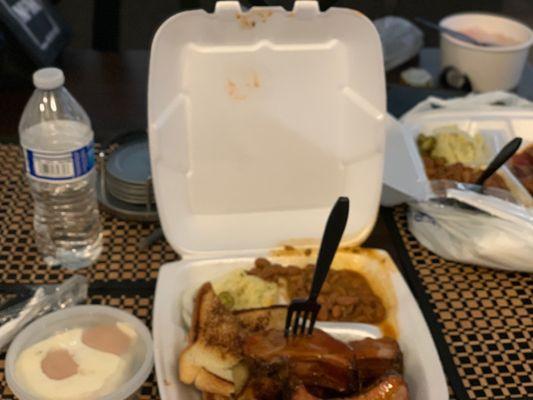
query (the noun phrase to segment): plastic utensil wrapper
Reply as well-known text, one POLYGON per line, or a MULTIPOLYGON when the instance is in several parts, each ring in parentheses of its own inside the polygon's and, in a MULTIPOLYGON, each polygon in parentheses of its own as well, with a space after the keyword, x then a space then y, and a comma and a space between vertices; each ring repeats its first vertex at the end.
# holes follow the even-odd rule
POLYGON ((29 300, 25 300, 14 304, 0 311, 0 349, 7 345, 21 329, 34 319, 45 314, 59 309, 63 309, 82 302, 87 298, 88 288, 88 282, 86 277, 75 275, 59 285, 45 286, 37 288, 29 300))

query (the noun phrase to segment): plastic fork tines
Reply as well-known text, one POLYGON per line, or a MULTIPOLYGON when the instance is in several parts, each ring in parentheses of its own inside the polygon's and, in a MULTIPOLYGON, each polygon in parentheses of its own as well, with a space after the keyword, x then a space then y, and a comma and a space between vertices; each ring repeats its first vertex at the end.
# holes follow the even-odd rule
POLYGON ((327 276, 332 262, 342 237, 347 222, 349 210, 349 199, 345 197, 340 197, 335 204, 328 218, 322 239, 309 296, 307 299, 294 299, 289 306, 287 313, 285 328, 285 336, 293 335, 304 334, 307 326, 307 334, 312 334, 317 317, 320 310, 320 305, 317 301, 318 296, 327 276))

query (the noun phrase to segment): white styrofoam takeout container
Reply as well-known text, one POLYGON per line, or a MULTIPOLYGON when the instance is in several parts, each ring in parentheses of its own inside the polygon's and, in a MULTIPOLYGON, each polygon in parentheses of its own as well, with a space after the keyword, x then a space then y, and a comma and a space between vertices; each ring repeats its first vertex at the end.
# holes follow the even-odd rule
MULTIPOLYGON (((185 385, 178 380, 178 356, 187 344, 187 333, 181 318, 182 294, 186 289, 198 287, 207 280, 217 278, 235 269, 253 266, 254 257, 228 257, 221 259, 187 260, 165 265, 160 271, 156 291, 156 297, 154 307, 153 332, 155 351, 155 363, 159 390, 162 400, 170 400, 201 399, 199 394, 193 386, 185 385)), ((381 271, 391 283, 394 290, 397 304, 396 316, 398 332, 398 341, 404 355, 404 375, 407 382, 412 400, 443 400, 449 397, 445 378, 439 358, 429 330, 415 300, 402 276, 386 252, 379 251, 388 262, 388 272, 381 271)), ((274 259, 284 264, 304 265, 310 262, 308 258, 287 257, 274 259)), ((375 332, 366 332, 357 331, 357 335, 365 334, 366 337, 375 337, 375 332)), ((378 263, 375 263, 369 267, 379 269, 378 263)))
MULTIPOLYGON (((155 35, 151 51, 148 98, 149 141, 154 187, 162 228, 169 243, 185 259, 162 267, 158 280, 153 321, 156 369, 162 399, 186 399, 195 391, 177 381, 176 360, 179 349, 185 345, 184 336, 176 333, 184 329, 176 316, 180 296, 185 288, 211 279, 223 270, 251 264, 254 257, 265 255, 282 245, 317 246, 330 208, 339 195, 350 197, 351 209, 343 244, 361 244, 371 231, 377 215, 382 181, 385 111, 385 84, 380 39, 371 21, 354 10, 332 8, 321 14, 316 1, 297 1, 291 13, 280 7, 255 7, 244 13, 235 1, 218 2, 213 15, 200 10, 180 13, 167 20, 155 35)), ((428 374, 418 374, 414 387, 425 388, 414 394, 414 400, 447 398, 445 379, 431 338, 415 301, 402 280, 406 292, 397 293, 406 314, 414 314, 421 324, 418 336, 399 335, 413 345, 422 338, 431 355, 426 360, 420 352, 408 375, 424 369, 428 374)))
MULTIPOLYGON (((404 144, 409 152, 398 156, 404 160, 406 165, 410 163, 409 169, 405 168, 404 171, 412 175, 415 170, 415 176, 404 176, 399 178, 398 186, 406 185, 400 191, 408 194, 415 179, 422 191, 421 183, 427 180, 425 169, 417 145, 416 141, 419 134, 431 135, 433 130, 444 126, 455 125, 472 136, 479 133, 484 139, 489 151, 489 158, 479 165, 472 165, 476 167, 483 167, 511 140, 515 137, 521 137, 523 141, 520 151, 533 142, 533 133, 531 129, 533 122, 533 110, 523 109, 509 109, 504 107, 486 106, 475 110, 454 110, 438 109, 406 115, 402 120, 403 130, 396 133, 398 135, 403 135, 404 144)), ((500 168, 499 172, 517 201, 527 207, 533 207, 533 199, 527 190, 514 175, 506 165, 500 168)), ((417 193, 422 197, 424 193, 417 193)))
POLYGON ((533 31, 526 25, 507 17, 483 13, 461 13, 448 16, 440 21, 440 25, 458 31, 471 28, 480 28, 488 32, 507 35, 520 42, 514 45, 506 46, 477 46, 444 34, 440 35, 441 60, 442 68, 453 66, 468 77, 472 85, 472 89, 477 92, 484 92, 496 90, 508 90, 517 86, 521 77, 533 39, 533 31))

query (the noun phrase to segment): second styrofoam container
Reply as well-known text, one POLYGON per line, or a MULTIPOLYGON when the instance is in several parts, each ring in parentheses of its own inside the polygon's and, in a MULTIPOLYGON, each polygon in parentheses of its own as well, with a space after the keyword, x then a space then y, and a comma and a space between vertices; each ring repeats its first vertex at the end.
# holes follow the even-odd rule
MULTIPOLYGON (((398 171, 399 178, 397 184, 398 190, 404 193, 409 193, 410 187, 418 182, 428 181, 421 156, 418 151, 416 140, 420 132, 430 136, 433 130, 440 127, 453 125, 473 136, 478 133, 483 137, 488 148, 489 158, 482 161, 480 165, 472 165, 472 167, 484 167, 503 147, 509 141, 515 137, 522 137, 524 141, 523 148, 533 141, 529 128, 533 120, 533 111, 526 109, 508 109, 500 107, 488 106, 475 111, 469 110, 455 110, 437 109, 420 113, 410 114, 401 119, 403 129, 398 133, 409 151, 408 157, 404 153, 403 158, 409 158, 406 164, 410 165, 411 169, 400 167, 403 171, 398 171), (412 170, 416 170, 417 174, 413 174, 412 170)), ((499 172, 517 201, 527 207, 533 207, 533 199, 527 190, 513 174, 505 164, 499 172)), ((413 197, 419 196, 419 200, 421 194, 417 193, 413 197)), ((392 168, 385 167, 387 177, 387 170, 392 168)))
POLYGON ((480 29, 493 34, 503 34, 510 37, 519 43, 508 46, 477 46, 457 39, 445 34, 441 34, 440 46, 442 55, 441 62, 443 68, 454 67, 467 76, 472 85, 472 89, 477 92, 483 92, 495 90, 508 90, 517 86, 522 74, 527 58, 529 49, 533 43, 533 32, 529 27, 513 19, 497 15, 478 13, 462 13, 449 16, 440 21, 441 26, 459 31, 473 28, 480 29))

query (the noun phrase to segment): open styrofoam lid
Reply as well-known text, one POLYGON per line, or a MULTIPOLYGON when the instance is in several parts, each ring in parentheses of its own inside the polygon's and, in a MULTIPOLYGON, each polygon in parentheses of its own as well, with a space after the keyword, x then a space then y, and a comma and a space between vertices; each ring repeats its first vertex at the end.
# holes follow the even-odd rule
POLYGON ((152 44, 148 95, 150 152, 155 193, 161 222, 166 237, 175 250, 194 253, 246 253, 271 249, 283 244, 318 244, 328 214, 338 195, 349 196, 352 209, 343 241, 360 242, 371 232, 378 210, 383 168, 385 96, 383 62, 379 37, 372 23, 364 16, 353 10, 333 8, 321 14, 315 1, 297 1, 291 13, 277 7, 257 7, 243 13, 238 2, 218 2, 213 15, 200 10, 183 12, 172 17, 159 28, 152 44))
POLYGON ((419 155, 416 146, 413 146, 412 135, 407 127, 402 124, 391 115, 387 115, 386 122, 386 141, 385 160, 383 178, 383 182, 384 186, 381 200, 381 204, 385 206, 394 206, 409 201, 423 199, 425 196, 425 190, 427 181, 422 160, 419 155))

